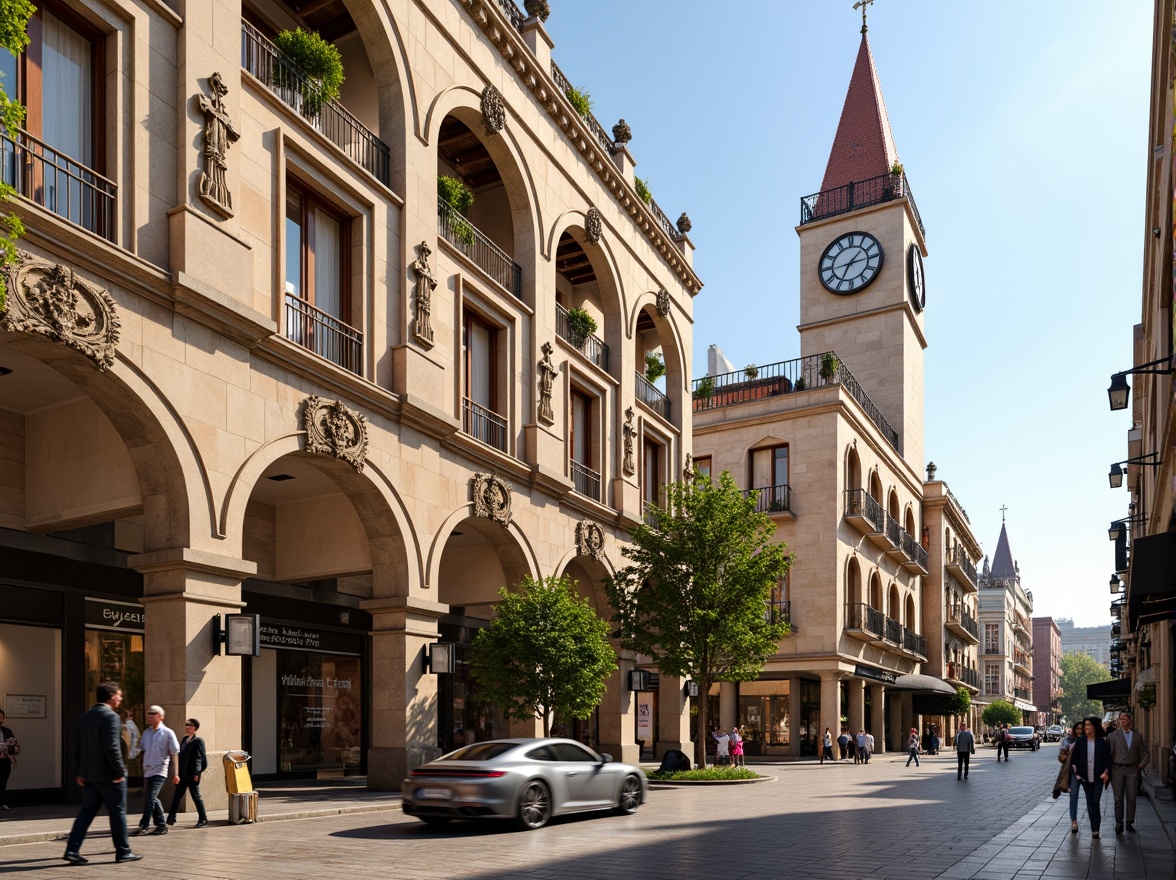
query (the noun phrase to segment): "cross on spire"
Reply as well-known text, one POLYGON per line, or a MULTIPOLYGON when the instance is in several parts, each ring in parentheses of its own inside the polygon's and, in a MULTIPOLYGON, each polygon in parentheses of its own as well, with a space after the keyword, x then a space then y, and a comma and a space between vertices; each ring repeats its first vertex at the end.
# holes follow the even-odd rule
POLYGON ((853 4, 853 8, 856 10, 860 8, 863 22, 861 32, 863 34, 867 33, 868 29, 867 22, 867 6, 875 1, 873 0, 858 0, 853 4))
POLYGON ((1008 509, 1007 506, 1002 505, 1001 509, 1000 510, 1002 514, 1002 523, 1006 522, 1005 521, 1005 513, 1008 509))

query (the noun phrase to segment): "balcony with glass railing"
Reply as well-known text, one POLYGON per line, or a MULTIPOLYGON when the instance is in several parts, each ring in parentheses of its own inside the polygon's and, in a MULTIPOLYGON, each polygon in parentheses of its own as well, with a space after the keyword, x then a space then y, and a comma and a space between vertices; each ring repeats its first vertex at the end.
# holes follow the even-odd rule
POLYGON ((285 334, 287 339, 351 372, 362 375, 362 356, 363 334, 340 319, 304 300, 288 291, 285 296, 286 315, 285 334))
POLYGON ((447 203, 444 199, 438 197, 438 232, 441 237, 480 268, 493 281, 517 298, 522 299, 522 268, 487 236, 447 203))
POLYGON ((670 420, 671 411, 669 398, 654 385, 642 373, 638 372, 635 375, 635 394, 637 399, 649 409, 667 421, 670 420))
POLYGON ((595 334, 589 334, 582 336, 572 332, 569 321, 568 310, 556 303, 556 334, 571 345, 599 368, 607 372, 609 368, 609 349, 607 344, 595 334))
POLYGON ((488 445, 503 452, 507 452, 507 423, 505 418, 467 398, 462 399, 462 428, 463 432, 488 445))
POLYGON ((572 459, 569 463, 574 486, 577 493, 598 502, 601 500, 601 477, 600 473, 572 459))
POLYGON ((745 497, 753 497, 756 501, 756 513, 778 514, 792 513, 792 506, 791 489, 787 484, 751 489, 744 492, 745 497))

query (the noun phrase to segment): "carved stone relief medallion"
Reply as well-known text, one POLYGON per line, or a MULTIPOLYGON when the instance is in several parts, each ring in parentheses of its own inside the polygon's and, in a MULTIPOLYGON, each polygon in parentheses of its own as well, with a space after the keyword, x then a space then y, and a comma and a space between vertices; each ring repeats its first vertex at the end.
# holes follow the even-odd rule
POLYGON ((7 288, 7 304, 0 316, 0 329, 40 334, 82 353, 103 370, 113 365, 120 334, 120 323, 114 299, 108 291, 77 276, 73 270, 19 250, 17 258, 4 269, 7 288))
POLYGON ((486 132, 491 135, 496 134, 502 130, 506 121, 506 113, 503 98, 499 90, 494 85, 487 85, 481 94, 481 106, 486 132))
POLYGON ((602 527, 594 521, 585 520, 578 523, 576 533, 577 549, 578 555, 598 559, 602 557, 605 537, 602 527))
POLYGON ((595 245, 600 242, 603 233, 602 216, 597 208, 593 207, 587 212, 585 224, 585 231, 587 239, 590 244, 595 245))
POLYGON ((351 464, 358 472, 362 473, 368 447, 368 439, 365 417, 357 412, 346 407, 342 402, 311 396, 304 401, 302 412, 303 429, 307 436, 305 449, 309 453, 330 455, 351 464))
POLYGON ((671 308, 671 301, 669 292, 664 289, 660 289, 656 295, 656 310, 659 315, 664 318, 669 315, 671 308))
POLYGON ((505 527, 509 525, 511 520, 511 487, 498 475, 477 473, 471 480, 471 492, 475 516, 491 519, 505 527))

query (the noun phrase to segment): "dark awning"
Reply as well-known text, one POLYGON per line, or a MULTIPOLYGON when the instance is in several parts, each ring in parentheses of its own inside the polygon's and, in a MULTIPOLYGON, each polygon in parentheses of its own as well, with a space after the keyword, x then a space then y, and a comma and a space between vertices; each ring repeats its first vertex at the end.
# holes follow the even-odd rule
POLYGON ((1131 695, 1131 683, 1129 679, 1113 679, 1105 682, 1087 685, 1087 699, 1102 701, 1116 699, 1128 699, 1131 695))
POLYGON ((1127 594, 1130 630, 1134 631, 1140 622, 1148 623, 1176 616, 1176 531, 1137 538, 1133 543, 1127 594))
POLYGON ((905 674, 897 677, 893 683, 889 685, 890 689, 924 693, 936 693, 956 695, 956 688, 941 679, 934 676, 922 674, 905 674))

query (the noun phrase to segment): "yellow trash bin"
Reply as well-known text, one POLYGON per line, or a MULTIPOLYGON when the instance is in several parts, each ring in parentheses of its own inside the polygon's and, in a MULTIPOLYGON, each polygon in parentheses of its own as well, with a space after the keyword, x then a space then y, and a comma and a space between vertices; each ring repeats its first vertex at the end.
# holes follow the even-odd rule
POLYGON ((227 790, 229 794, 239 794, 248 793, 253 791, 248 764, 250 757, 245 751, 227 751, 223 757, 227 790))

